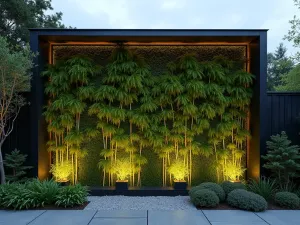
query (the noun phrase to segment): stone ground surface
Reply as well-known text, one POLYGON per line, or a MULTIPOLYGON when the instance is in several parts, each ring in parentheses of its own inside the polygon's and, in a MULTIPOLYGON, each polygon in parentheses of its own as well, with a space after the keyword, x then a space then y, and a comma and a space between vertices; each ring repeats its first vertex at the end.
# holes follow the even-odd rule
POLYGON ((103 197, 95 196, 91 196, 87 198, 90 202, 84 210, 196 210, 196 208, 191 204, 189 196, 182 196, 170 197, 164 196, 150 197, 146 197, 112 196, 101 196, 103 197))
POLYGON ((258 213, 249 212, 237 210, 199 210, 195 211, 189 210, 108 210, 46 210, 8 211, 0 210, 0 225, 300 225, 300 211, 294 210, 275 210, 258 213))

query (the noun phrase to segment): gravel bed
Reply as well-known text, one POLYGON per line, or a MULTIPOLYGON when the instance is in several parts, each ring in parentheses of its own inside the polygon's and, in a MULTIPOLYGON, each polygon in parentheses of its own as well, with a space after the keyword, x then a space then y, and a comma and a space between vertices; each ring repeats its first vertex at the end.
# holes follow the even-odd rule
POLYGON ((91 202, 86 206, 85 210, 197 210, 192 204, 189 199, 189 196, 183 196, 169 197, 165 196, 149 197, 142 197, 120 196, 89 196, 87 200, 91 202))

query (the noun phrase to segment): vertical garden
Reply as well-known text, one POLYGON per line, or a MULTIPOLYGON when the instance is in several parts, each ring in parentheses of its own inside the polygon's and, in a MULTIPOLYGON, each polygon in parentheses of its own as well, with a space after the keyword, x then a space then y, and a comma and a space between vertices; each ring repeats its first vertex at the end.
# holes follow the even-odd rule
POLYGON ((47 148, 51 158, 51 173, 58 180, 97 186, 114 186, 117 180, 128 180, 129 186, 172 186, 174 181, 184 180, 190 185, 196 185, 203 181, 243 180, 245 174, 247 145, 250 137, 248 115, 252 92, 251 85, 255 76, 247 72, 246 46, 127 46, 122 44, 106 46, 54 46, 53 51, 53 63, 42 73, 46 80, 45 91, 47 102, 44 108, 44 115, 47 122, 48 141, 47 148))

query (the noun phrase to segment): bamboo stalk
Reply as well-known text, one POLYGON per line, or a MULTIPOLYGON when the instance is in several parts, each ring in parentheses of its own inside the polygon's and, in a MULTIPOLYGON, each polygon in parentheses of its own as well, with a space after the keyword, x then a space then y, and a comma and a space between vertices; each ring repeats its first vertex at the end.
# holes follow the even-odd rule
POLYGON ((106 174, 105 169, 103 169, 103 180, 102 178, 103 182, 103 188, 105 185, 105 172, 106 174))
POLYGON ((111 172, 109 170, 108 177, 108 185, 111 186, 111 172))
POLYGON ((74 167, 74 157, 73 153, 71 158, 72 162, 72 183, 75 184, 75 180, 74 167))
POLYGON ((189 164, 190 162, 189 166, 190 165, 189 172, 190 180, 189 178, 190 185, 191 187, 192 178, 191 174, 192 176, 192 149, 190 149, 190 157, 189 164))
POLYGON ((75 154, 75 167, 76 165, 75 170, 75 184, 77 184, 78 178, 78 160, 77 151, 75 154))
POLYGON ((104 149, 108 149, 107 148, 105 141, 104 130, 105 129, 101 128, 102 132, 103 146, 104 149))
POLYGON ((164 157, 161 159, 163 159, 162 166, 163 180, 163 186, 165 186, 165 182, 164 173, 164 157))

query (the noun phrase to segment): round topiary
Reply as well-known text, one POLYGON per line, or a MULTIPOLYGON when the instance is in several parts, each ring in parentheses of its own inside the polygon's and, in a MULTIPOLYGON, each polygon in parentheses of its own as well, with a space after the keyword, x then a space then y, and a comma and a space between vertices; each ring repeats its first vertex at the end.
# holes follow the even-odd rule
POLYGON ((196 206, 205 207, 216 207, 219 203, 219 199, 215 192, 212 191, 207 189, 200 189, 193 192, 193 193, 190 198, 191 198, 191 202, 196 206))
POLYGON ((203 182, 205 183, 201 183, 198 187, 198 188, 203 189, 207 189, 212 191, 216 193, 221 203, 222 202, 225 200, 225 193, 222 187, 218 184, 210 182, 203 182))
POLYGON ((290 192, 279 192, 275 194, 275 203, 280 206, 285 208, 294 209, 298 209, 300 205, 300 201, 299 197, 295 194, 290 192))
POLYGON ((221 183, 221 186, 225 192, 226 196, 232 191, 236 189, 241 189, 246 190, 246 186, 242 183, 235 182, 225 181, 221 183))
POLYGON ((196 193, 196 191, 204 188, 199 188, 199 186, 196 186, 192 187, 189 191, 189 196, 192 196, 195 191, 196 193))
POLYGON ((257 212, 266 210, 268 205, 265 199, 261 196, 257 194, 245 190, 239 189, 238 189, 231 191, 228 195, 227 199, 227 203, 232 206, 237 208, 247 210, 249 211, 253 211, 257 212))

